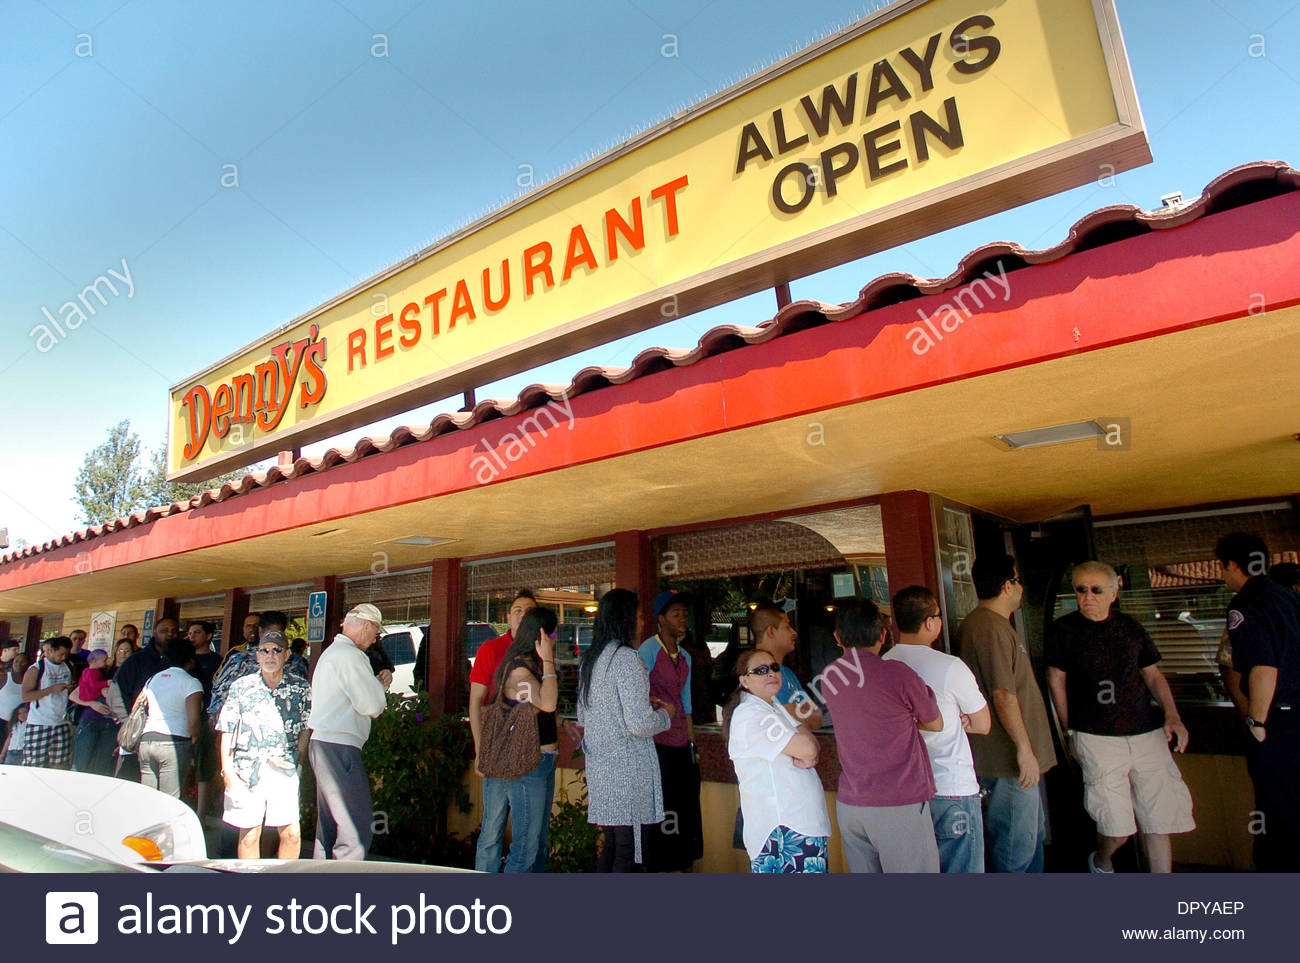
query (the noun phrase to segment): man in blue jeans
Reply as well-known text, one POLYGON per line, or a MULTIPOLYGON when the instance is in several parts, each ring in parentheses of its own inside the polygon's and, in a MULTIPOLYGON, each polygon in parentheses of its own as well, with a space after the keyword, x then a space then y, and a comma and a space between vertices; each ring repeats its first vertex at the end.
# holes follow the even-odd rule
POLYGON ((892 613, 899 635, 898 644, 883 657, 887 661, 899 661, 909 666, 932 689, 942 715, 943 728, 939 731, 921 731, 935 780, 935 796, 929 801, 942 873, 981 873, 985 870, 983 821, 980 790, 967 733, 987 734, 991 726, 990 710, 970 669, 962 660, 931 647, 942 632, 942 613, 937 597, 930 589, 918 585, 905 588, 893 596, 892 613))
MULTIPOLYGON (((513 633, 517 631, 525 613, 538 606, 532 590, 524 588, 517 592, 507 613, 507 632, 482 644, 477 651, 469 676, 470 686, 468 714, 475 750, 475 771, 482 779, 482 797, 483 819, 480 831, 480 849, 476 856, 476 869, 495 872, 500 868, 500 840, 508 820, 509 806, 505 781, 483 777, 478 769, 477 762, 483 707, 494 696, 494 679, 502 658, 513 642, 513 633), (494 853, 490 841, 494 839, 498 840, 494 853)), ((534 872, 544 872, 546 857, 549 851, 549 811, 543 828, 534 872)), ((550 798, 553 798, 554 774, 549 779, 550 798)))
POLYGON ((1003 552, 979 557, 972 566, 972 577, 979 601, 977 607, 964 618, 957 633, 958 651, 993 704, 990 732, 972 736, 970 741, 981 788, 987 793, 985 819, 987 868, 993 872, 1043 872, 1045 822, 1039 785, 1042 775, 1056 764, 1044 699, 1035 680, 1029 654, 1010 619, 1022 602, 1023 590, 1013 557, 1003 552))

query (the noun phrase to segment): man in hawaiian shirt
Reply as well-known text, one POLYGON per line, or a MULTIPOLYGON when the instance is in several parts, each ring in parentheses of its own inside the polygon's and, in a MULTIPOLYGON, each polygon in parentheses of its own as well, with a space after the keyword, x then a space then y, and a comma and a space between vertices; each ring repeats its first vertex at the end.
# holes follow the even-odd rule
POLYGON ((310 713, 311 687, 305 680, 284 671, 291 652, 282 631, 264 631, 254 653, 261 671, 233 681, 215 727, 221 735, 221 771, 225 784, 224 821, 238 829, 237 856, 242 859, 259 858, 261 829, 264 824, 279 830, 278 858, 295 859, 300 856, 299 793, 298 766, 310 735, 306 725, 310 713))
MULTIPOLYGON (((278 611, 267 611, 258 616, 258 624, 253 630, 245 623, 245 641, 231 648, 212 681, 206 710, 211 721, 215 724, 229 695, 233 683, 241 678, 257 674, 261 662, 257 654, 257 637, 273 630, 285 634, 288 622, 287 615, 278 611)), ((289 675, 297 677, 306 682, 309 677, 309 665, 306 659, 296 654, 290 654, 286 669, 289 675)))

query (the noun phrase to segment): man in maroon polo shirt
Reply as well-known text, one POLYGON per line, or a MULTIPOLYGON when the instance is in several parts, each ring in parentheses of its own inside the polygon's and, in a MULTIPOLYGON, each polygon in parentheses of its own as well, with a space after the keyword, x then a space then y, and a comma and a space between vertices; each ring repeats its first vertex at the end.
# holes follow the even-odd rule
MULTIPOLYGON (((517 630, 524 613, 538 605, 533 592, 528 589, 521 589, 513 599, 508 614, 508 631, 500 636, 483 643, 478 650, 470 674, 469 717, 477 760, 483 706, 494 694, 494 679, 504 654, 513 642, 513 632, 517 630)), ((477 773, 477 761, 475 767, 477 773)))
POLYGON ((834 722, 836 745, 841 768, 836 807, 844 854, 851 872, 939 872, 940 864, 929 805, 936 787, 927 752, 919 730, 938 732, 944 727, 941 712, 931 688, 904 662, 883 660, 880 654, 888 634, 888 619, 871 600, 852 600, 837 605, 834 637, 846 654, 826 668, 817 681, 834 722))

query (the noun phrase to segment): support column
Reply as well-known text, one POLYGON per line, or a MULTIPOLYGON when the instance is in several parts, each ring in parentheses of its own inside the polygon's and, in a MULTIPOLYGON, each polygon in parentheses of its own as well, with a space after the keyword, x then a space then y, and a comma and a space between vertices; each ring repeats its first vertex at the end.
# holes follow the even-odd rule
POLYGON ((0 620, 0 643, 8 641, 10 633, 10 623, 6 620, 0 620))
POLYGON ((163 618, 170 618, 176 620, 179 628, 183 632, 183 628, 179 622, 179 607, 178 600, 173 597, 160 599, 156 602, 154 623, 156 636, 156 627, 163 618))
POLYGON ((937 560, 937 543, 933 527, 930 496, 927 492, 912 491, 886 493, 880 500, 890 597, 903 588, 912 585, 923 585, 931 589, 941 600, 944 596, 937 560))
POLYGON ((429 605, 430 620, 425 643, 425 679, 431 710, 438 713, 454 712, 462 707, 463 686, 461 677, 462 651, 461 639, 465 605, 460 558, 433 559, 430 584, 429 605))
POLYGON ((640 603, 637 641, 647 638, 657 630, 651 607, 658 588, 658 573, 649 538, 643 530, 615 533, 615 583, 617 587, 629 589, 638 593, 640 603))
POLYGON ((312 592, 326 592, 326 623, 323 643, 312 648, 309 663, 312 674, 321 654, 341 630, 342 621, 345 613, 342 582, 334 575, 312 579, 312 592))
POLYGON ((43 616, 30 616, 27 622, 26 636, 23 648, 29 660, 34 659, 39 646, 43 624, 43 616))
POLYGON ((247 593, 240 588, 226 590, 223 608, 221 650, 223 656, 230 651, 231 647, 243 641, 243 623, 249 613, 249 599, 247 593))

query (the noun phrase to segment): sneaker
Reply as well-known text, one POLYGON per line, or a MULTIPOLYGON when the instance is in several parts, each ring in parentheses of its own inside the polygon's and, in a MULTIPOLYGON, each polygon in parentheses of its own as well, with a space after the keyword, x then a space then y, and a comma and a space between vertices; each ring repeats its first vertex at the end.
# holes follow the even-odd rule
POLYGON ((1100 874, 1114 874, 1114 869, 1104 869, 1099 866, 1096 860, 1097 852, 1093 851, 1088 858, 1089 873, 1100 874))

